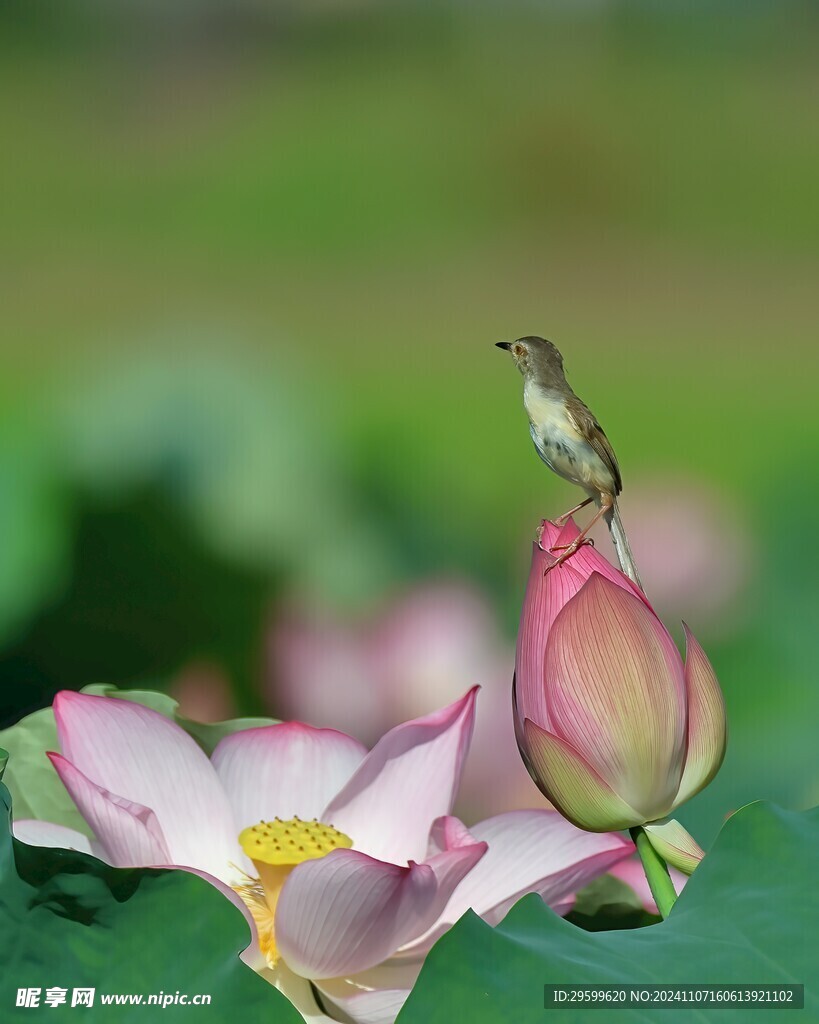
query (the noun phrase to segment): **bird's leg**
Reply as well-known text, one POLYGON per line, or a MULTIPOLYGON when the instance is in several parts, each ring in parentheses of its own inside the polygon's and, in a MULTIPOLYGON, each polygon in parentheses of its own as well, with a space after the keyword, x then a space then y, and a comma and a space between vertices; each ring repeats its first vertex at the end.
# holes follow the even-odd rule
POLYGON ((571 543, 567 546, 563 546, 552 548, 551 551, 562 550, 562 554, 557 559, 552 566, 549 567, 548 571, 562 564, 574 554, 582 544, 587 543, 586 535, 595 524, 602 517, 610 510, 613 505, 613 500, 607 495, 601 503, 600 507, 592 519, 571 543))
MULTIPOLYGON (((562 527, 565 523, 573 514, 582 509, 594 500, 593 496, 588 498, 552 521, 558 527, 562 527)), ((537 527, 537 542, 540 547, 542 536, 545 527, 545 521, 537 527)), ((560 548, 552 548, 549 550, 560 550, 560 548)), ((587 542, 594 544, 591 540, 587 542)))
POLYGON ((592 502, 594 498, 590 496, 580 503, 571 509, 556 518, 554 522, 556 526, 563 526, 569 518, 592 502))

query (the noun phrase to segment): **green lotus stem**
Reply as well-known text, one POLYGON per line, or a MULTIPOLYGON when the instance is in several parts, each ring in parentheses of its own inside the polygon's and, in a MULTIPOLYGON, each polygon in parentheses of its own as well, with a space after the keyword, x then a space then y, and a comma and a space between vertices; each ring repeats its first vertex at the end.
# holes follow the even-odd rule
POLYGON ((667 918, 677 898, 675 890, 666 863, 653 847, 643 827, 638 826, 630 829, 630 834, 640 856, 645 874, 652 894, 660 914, 663 919, 667 918))

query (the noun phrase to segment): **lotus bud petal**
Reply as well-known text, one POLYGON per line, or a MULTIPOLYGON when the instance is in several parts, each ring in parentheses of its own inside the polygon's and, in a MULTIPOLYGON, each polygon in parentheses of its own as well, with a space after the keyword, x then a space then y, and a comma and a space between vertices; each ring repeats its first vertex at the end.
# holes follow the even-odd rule
POLYGON ((724 699, 712 667, 702 648, 684 623, 687 649, 685 668, 685 677, 688 705, 688 747, 685 766, 675 805, 679 805, 701 790, 713 779, 722 763, 726 749, 727 731, 724 699))
POLYGON ((688 875, 692 873, 704 856, 704 852, 680 823, 674 819, 667 819, 659 822, 645 823, 644 829, 654 849, 667 863, 688 875))
MULTIPOLYGON (((513 703, 516 735, 523 760, 539 788, 570 821, 590 831, 604 831, 657 822, 710 782, 721 764, 725 748, 725 714, 722 696, 715 675, 701 647, 686 630, 688 652, 686 665, 667 630, 636 586, 591 548, 583 548, 559 566, 549 548, 569 543, 578 533, 572 522, 561 528, 546 522, 535 546, 518 639, 513 703)), ((702 852, 685 842, 674 855, 690 865, 702 852)))

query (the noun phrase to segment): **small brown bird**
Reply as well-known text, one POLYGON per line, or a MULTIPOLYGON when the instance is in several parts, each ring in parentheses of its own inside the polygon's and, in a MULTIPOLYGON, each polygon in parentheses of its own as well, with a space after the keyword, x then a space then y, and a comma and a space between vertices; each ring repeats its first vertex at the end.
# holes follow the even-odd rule
POLYGON ((527 336, 512 342, 500 342, 496 345, 510 352, 524 379, 524 404, 530 423, 530 432, 539 456, 557 474, 584 489, 590 496, 556 520, 559 524, 593 501, 598 507, 598 511, 576 539, 564 549, 555 564, 559 565, 571 557, 584 541, 588 532, 601 517, 605 516, 622 570, 640 587, 640 580, 620 516, 616 500, 622 489, 622 480, 616 456, 601 426, 588 408, 575 394, 565 378, 562 355, 552 342, 539 337, 527 336))

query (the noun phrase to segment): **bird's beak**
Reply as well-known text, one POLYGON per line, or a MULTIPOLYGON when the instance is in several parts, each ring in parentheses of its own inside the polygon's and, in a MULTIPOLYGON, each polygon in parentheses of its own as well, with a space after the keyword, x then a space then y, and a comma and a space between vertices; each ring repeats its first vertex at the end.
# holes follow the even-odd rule
POLYGON ((511 342, 502 341, 497 343, 495 346, 508 351, 511 350, 512 344, 511 342))

